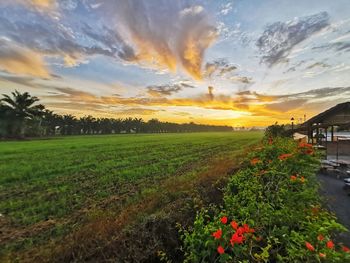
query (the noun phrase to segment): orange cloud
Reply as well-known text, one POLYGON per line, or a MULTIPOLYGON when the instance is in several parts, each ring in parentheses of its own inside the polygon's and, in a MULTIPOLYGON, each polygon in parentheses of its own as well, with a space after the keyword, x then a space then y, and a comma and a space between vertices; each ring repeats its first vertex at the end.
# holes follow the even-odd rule
MULTIPOLYGON (((337 93, 350 94, 350 87, 329 88, 312 90, 306 92, 284 95, 266 95, 248 91, 239 93, 233 96, 218 94, 214 94, 214 89, 210 86, 207 93, 189 98, 170 98, 164 97, 160 92, 159 96, 141 97, 97 96, 88 92, 80 91, 68 88, 55 88, 61 93, 45 97, 55 102, 52 106, 61 108, 81 110, 85 109, 91 113, 94 108, 98 114, 111 114, 114 110, 115 114, 136 115, 140 115, 159 118, 179 122, 184 122, 192 120, 203 123, 238 126, 265 126, 270 125, 276 122, 283 123, 290 123, 290 118, 293 117, 297 120, 302 119, 304 115, 311 116, 319 111, 320 105, 314 102, 323 97, 334 97, 329 102, 335 104, 337 93), (180 109, 181 114, 177 114, 180 109)), ((165 90, 166 94, 174 90, 165 90)))
POLYGON ((37 6, 46 8, 51 7, 52 7, 55 2, 55 0, 34 0, 30 1, 33 2, 31 3, 37 6))
POLYGON ((36 7, 42 9, 47 9, 55 7, 56 1, 57 0, 4 0, 0 1, 3 2, 6 4, 20 4, 25 5, 28 7, 36 7))
POLYGON ((2 41, 0 44, 0 69, 10 73, 24 75, 28 75, 43 78, 49 78, 50 74, 48 69, 45 64, 43 57, 38 53, 35 52, 28 49, 17 46, 7 41, 2 41))
POLYGON ((168 4, 160 3, 159 6, 153 4, 149 1, 118 1, 112 4, 105 3, 101 5, 102 10, 106 11, 115 10, 117 18, 116 22, 116 26, 120 40, 123 45, 122 49, 118 54, 120 58, 128 61, 142 63, 164 69, 166 68, 173 72, 181 68, 195 79, 202 79, 202 65, 205 50, 215 41, 217 34, 213 21, 210 20, 208 15, 202 6, 189 6, 170 1, 168 4))

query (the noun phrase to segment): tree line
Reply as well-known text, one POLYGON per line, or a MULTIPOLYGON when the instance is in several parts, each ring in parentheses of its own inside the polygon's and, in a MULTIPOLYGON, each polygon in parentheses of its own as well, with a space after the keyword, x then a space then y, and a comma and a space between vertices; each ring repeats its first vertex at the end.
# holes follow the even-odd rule
POLYGON ((90 115, 78 118, 69 114, 61 115, 49 110, 43 105, 38 103, 39 99, 35 96, 31 96, 28 92, 21 93, 16 90, 9 95, 3 94, 3 97, 0 101, 0 137, 5 138, 17 138, 41 136, 68 135, 99 134, 139 133, 157 133, 180 132, 197 132, 220 131, 232 131, 232 127, 228 126, 221 126, 197 124, 192 122, 182 124, 167 122, 163 122, 156 119, 145 121, 141 118, 96 118, 90 115))

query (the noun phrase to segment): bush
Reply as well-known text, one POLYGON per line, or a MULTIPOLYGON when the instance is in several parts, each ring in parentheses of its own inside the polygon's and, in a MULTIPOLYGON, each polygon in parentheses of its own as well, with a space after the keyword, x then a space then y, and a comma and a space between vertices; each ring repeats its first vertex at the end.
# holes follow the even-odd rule
POLYGON ((211 215, 206 211, 201 211, 197 216, 192 229, 183 232, 186 262, 318 262, 322 261, 335 262, 350 262, 350 255, 347 248, 339 244, 333 244, 332 235, 337 231, 346 231, 344 227, 336 222, 336 218, 326 210, 321 207, 321 201, 318 191, 318 185, 315 174, 319 166, 318 157, 309 144, 297 144, 292 140, 284 138, 274 138, 262 143, 258 148, 251 152, 244 164, 244 168, 230 178, 224 196, 224 206, 216 210, 216 215, 211 215))
POLYGON ((265 131, 265 136, 266 138, 285 137, 289 137, 293 134, 292 133, 291 129, 287 129, 289 128, 285 125, 280 125, 276 122, 275 124, 267 127, 265 131))

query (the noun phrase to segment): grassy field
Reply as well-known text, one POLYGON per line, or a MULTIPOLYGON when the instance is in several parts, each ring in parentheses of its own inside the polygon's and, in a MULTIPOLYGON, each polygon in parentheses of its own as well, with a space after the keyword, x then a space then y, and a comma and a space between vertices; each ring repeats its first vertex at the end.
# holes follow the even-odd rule
MULTIPOLYGON (((9 261, 17 257, 22 260, 30 261, 36 257, 42 257, 50 261, 53 245, 66 260, 86 260, 86 253, 81 244, 95 236, 101 226, 108 225, 107 233, 103 232, 103 239, 116 239, 115 233, 134 222, 143 220, 150 215, 162 214, 168 206, 170 212, 176 203, 177 209, 189 204, 193 207, 202 205, 202 201, 207 198, 203 182, 214 182, 224 176, 238 164, 238 156, 248 147, 258 142, 263 134, 259 132, 237 132, 231 133, 152 134, 138 135, 77 136, 18 142, 0 142, 0 233, 0 245, 2 258, 9 261), (86 227, 95 230, 89 238, 86 227), (67 252, 64 243, 69 244, 72 251, 67 252), (84 232, 85 237, 78 233, 84 232), (113 224, 109 221, 113 217, 113 224)), ((98 245, 103 250, 106 245, 105 240, 98 245)), ((94 251, 92 258, 97 256, 94 251)))

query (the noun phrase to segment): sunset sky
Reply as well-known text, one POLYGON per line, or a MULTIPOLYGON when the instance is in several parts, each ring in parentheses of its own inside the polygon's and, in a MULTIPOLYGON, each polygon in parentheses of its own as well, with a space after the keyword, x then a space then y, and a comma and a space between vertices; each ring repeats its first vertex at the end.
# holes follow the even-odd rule
POLYGON ((92 115, 96 117, 140 117, 146 120, 157 118, 163 121, 204 123, 237 126, 266 126, 275 122, 288 123, 292 116, 298 121, 306 116, 308 118, 336 104, 350 100, 350 9, 349 0, 242 0, 224 1, 202 0, 45 0, 0 0, 0 93, 5 94, 14 90, 27 91, 36 96, 50 109, 58 113, 69 113, 77 116, 92 115))

